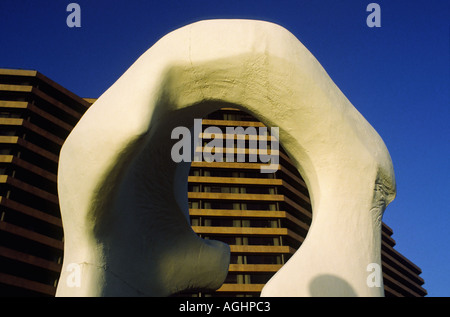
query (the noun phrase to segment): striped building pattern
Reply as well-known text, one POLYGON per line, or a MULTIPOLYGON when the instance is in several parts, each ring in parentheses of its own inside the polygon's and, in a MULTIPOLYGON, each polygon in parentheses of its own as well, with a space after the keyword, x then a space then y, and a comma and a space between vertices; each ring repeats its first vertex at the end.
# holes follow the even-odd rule
POLYGON ((74 94, 38 72, 25 70, 0 69, 0 225, 0 296, 32 296, 37 295, 54 296, 60 272, 63 253, 63 230, 61 221, 57 191, 57 173, 59 152, 65 139, 91 103, 74 94))

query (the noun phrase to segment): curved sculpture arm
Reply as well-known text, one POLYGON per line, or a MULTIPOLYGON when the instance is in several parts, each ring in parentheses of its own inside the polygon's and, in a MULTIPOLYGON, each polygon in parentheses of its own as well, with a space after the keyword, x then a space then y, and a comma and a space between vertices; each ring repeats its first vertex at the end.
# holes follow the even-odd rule
POLYGON ((176 126, 192 127, 194 118, 200 118, 227 103, 249 112, 269 127, 279 127, 279 138, 308 186, 312 201, 313 217, 309 233, 302 246, 264 288, 263 296, 302 296, 336 294, 370 296, 383 295, 382 288, 369 288, 366 282, 368 263, 380 263, 381 215, 395 194, 395 182, 390 156, 381 138, 338 89, 315 58, 291 33, 279 26, 268 22, 244 20, 212 20, 194 23, 168 34, 140 57, 89 109, 66 140, 61 152, 58 179, 58 185, 65 236, 65 252, 63 270, 57 296, 165 296, 190 288, 219 288, 228 271, 229 247, 221 243, 199 239, 189 226, 186 188, 189 163, 177 164, 171 160, 170 150, 174 142, 169 135, 176 126), (83 267, 80 287, 68 287, 64 281, 69 273, 65 270, 70 263, 78 263, 83 267), (336 279, 345 281, 349 286, 345 289, 336 279))

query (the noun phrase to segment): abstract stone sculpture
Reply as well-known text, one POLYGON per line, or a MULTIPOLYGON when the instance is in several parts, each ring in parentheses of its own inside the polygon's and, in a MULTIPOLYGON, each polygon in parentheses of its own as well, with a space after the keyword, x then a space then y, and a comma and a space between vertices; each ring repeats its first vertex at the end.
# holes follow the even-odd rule
POLYGON ((372 263, 380 264, 381 217, 385 208, 395 196, 394 174, 390 156, 381 138, 345 97, 311 53, 287 30, 273 23, 245 20, 212 20, 198 22, 179 29, 165 36, 146 52, 92 105, 68 137, 61 151, 58 179, 60 203, 65 235, 65 250, 63 268, 56 296, 166 296, 191 288, 218 289, 226 277, 229 260, 229 247, 223 243, 199 239, 189 225, 187 194, 187 179, 190 163, 174 163, 169 153, 173 144, 170 133, 177 126, 192 126, 195 118, 199 118, 228 104, 252 114, 268 127, 279 127, 279 139, 307 184, 311 197, 313 216, 311 227, 302 246, 263 288, 262 296, 383 296, 383 287, 368 287, 366 267, 372 263), (66 281, 73 277, 72 265, 79 267, 80 283, 74 286, 66 281))

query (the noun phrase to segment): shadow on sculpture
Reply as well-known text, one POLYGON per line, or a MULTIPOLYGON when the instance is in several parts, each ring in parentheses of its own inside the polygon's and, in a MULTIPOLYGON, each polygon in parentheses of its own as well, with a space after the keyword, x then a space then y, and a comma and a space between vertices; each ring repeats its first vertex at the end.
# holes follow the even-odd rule
POLYGON ((326 274, 314 278, 311 282, 309 286, 310 296, 315 297, 354 297, 358 295, 356 293, 350 284, 343 279, 333 275, 326 275, 326 274))
POLYGON ((306 182, 311 198, 313 217, 309 232, 301 247, 264 287, 262 296, 310 296, 310 292, 321 297, 324 283, 331 284, 328 292, 338 295, 343 286, 332 276, 338 276, 352 285, 352 294, 359 296, 383 296, 382 290, 366 286, 367 264, 380 262, 381 218, 385 208, 395 196, 395 181, 391 159, 382 139, 345 97, 311 54, 294 36, 282 27, 267 22, 243 20, 213 20, 195 23, 168 34, 145 53, 91 106, 66 140, 61 151, 58 175, 58 187, 65 238, 65 256, 56 296, 167 296, 190 289, 218 289, 228 273, 230 248, 221 242, 200 239, 190 228, 187 195, 187 180, 190 162, 176 163, 171 159, 172 131, 177 126, 192 127, 194 118, 201 118, 227 104, 247 112, 269 127, 279 127, 279 140, 306 182), (81 284, 74 287, 65 282, 72 273, 66 269, 73 263, 80 266, 81 284))

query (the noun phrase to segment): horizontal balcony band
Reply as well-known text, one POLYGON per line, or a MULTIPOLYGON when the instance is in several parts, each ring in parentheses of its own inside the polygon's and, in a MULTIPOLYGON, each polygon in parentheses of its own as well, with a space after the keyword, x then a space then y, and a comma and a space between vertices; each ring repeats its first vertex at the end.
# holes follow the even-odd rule
POLYGON ((297 251, 295 249, 289 246, 281 246, 259 245, 229 245, 231 254, 232 253, 236 253, 257 254, 293 254, 297 251))
POLYGON ((405 296, 394 290, 387 285, 385 284, 383 285, 384 287, 385 295, 390 295, 396 297, 405 297, 405 296))
POLYGON ((292 222, 306 231, 309 230, 309 225, 308 225, 285 211, 278 211, 256 210, 239 210, 217 209, 189 209, 190 216, 212 217, 249 218, 259 218, 268 219, 266 218, 286 219, 292 222))
POLYGON ((0 101, 0 108, 15 109, 21 109, 25 110, 26 109, 51 122, 69 132, 73 129, 73 126, 67 123, 48 113, 35 105, 28 102, 18 101, 0 101))
POLYGON ((188 192, 188 199, 220 200, 245 201, 255 201, 278 202, 284 202, 286 203, 303 214, 311 218, 312 216, 311 212, 307 210, 284 195, 258 194, 247 194, 225 193, 197 192, 188 192))
POLYGON ((74 101, 78 104, 84 106, 86 109, 90 107, 90 105, 89 101, 85 100, 86 99, 80 97, 74 93, 47 77, 39 72, 36 72, 36 76, 40 81, 45 83, 62 93, 74 101))
POLYGON ((239 133, 230 134, 226 133, 228 131, 225 131, 225 133, 218 134, 214 133, 204 133, 206 132, 199 133, 199 137, 203 139, 209 139, 238 140, 242 140, 249 141, 253 140, 264 141, 278 141, 278 139, 274 136, 269 135, 249 134, 244 132, 243 134, 239 133))
POLYGON ((0 100, 0 108, 17 109, 25 109, 28 107, 29 103, 25 101, 14 101, 4 100, 0 100))
MULTIPOLYGON (((298 190, 288 182, 284 180, 282 182, 282 186, 286 189, 288 190, 296 196, 300 198, 304 201, 309 205, 311 204, 311 202, 309 197, 298 190)), ((305 184, 304 186, 300 184, 307 192, 307 188, 305 184)))
POLYGON ((48 151, 42 148, 19 137, 15 136, 0 136, 0 144, 3 144, 18 145, 39 155, 56 163, 58 163, 59 157, 51 152, 48 151))
MULTIPOLYGON (((76 119, 80 119, 83 114, 75 110, 63 103, 48 95, 39 89, 39 88, 28 85, 0 85, 0 92, 21 93, 30 93, 61 110, 76 119)), ((83 106, 87 109, 90 105, 89 102, 78 97, 74 98, 75 95, 70 92, 64 88, 65 92, 69 92, 70 96, 78 104, 83 106)))
POLYGON ((0 196, 0 205, 11 209, 24 214, 48 223, 62 228, 62 220, 59 218, 51 215, 45 212, 29 207, 15 201, 2 196, 0 196))
POLYGON ((0 84, 0 92, 26 92, 28 93, 32 91, 33 87, 34 86, 26 85, 16 85, 0 84))
POLYGON ((83 100, 84 101, 88 103, 86 107, 90 107, 93 103, 97 101, 98 98, 82 98, 83 100))
POLYGON ((230 193, 223 193, 201 192, 188 192, 188 199, 198 199, 221 200, 226 200, 241 201, 245 200, 254 201, 267 201, 280 202, 285 200, 285 197, 283 195, 261 194, 252 194, 230 193))
POLYGON ((297 183, 304 187, 305 188, 307 188, 306 184, 302 178, 300 178, 296 175, 290 171, 285 167, 283 165, 279 165, 280 167, 281 172, 282 172, 288 176, 297 183))
POLYGON ((64 139, 60 138, 49 132, 33 124, 28 121, 24 120, 23 123, 23 127, 37 134, 50 141, 59 146, 62 146, 64 142, 64 139))
POLYGON ((80 119, 82 115, 83 114, 79 112, 62 103, 50 96, 43 92, 37 88, 34 87, 32 91, 33 94, 48 103, 52 105, 61 110, 72 117, 76 119, 80 119))
POLYGON ((386 243, 392 247, 394 247, 396 244, 395 240, 389 235, 386 232, 382 231, 382 240, 386 242, 386 243))
POLYGON ((222 177, 200 176, 188 176, 188 183, 196 183, 219 184, 224 184, 247 185, 270 185, 275 186, 283 184, 283 180, 279 179, 260 178, 226 177, 222 177))
MULTIPOLYGON (((251 163, 229 162, 208 162, 202 161, 198 162, 195 161, 191 162, 191 167, 217 168, 232 169, 256 169, 260 170, 262 168, 270 166, 270 164, 255 163, 251 163)), ((280 167, 278 165, 278 171, 280 167)))
POLYGON ((422 273, 421 269, 409 260, 395 249, 394 248, 389 246, 386 242, 382 241, 382 250, 386 250, 392 257, 403 263, 405 267, 407 267, 413 272, 416 274, 420 274, 422 273))
POLYGON ((3 273, 0 272, 0 283, 21 288, 52 296, 54 296, 56 292, 56 287, 19 277, 3 273))
POLYGON ((24 120, 21 118, 0 118, 0 125, 5 126, 22 126, 24 120))
POLYGON ((224 284, 215 292, 224 293, 230 293, 234 292, 239 293, 256 293, 261 292, 265 284, 224 284))
POLYGON ((213 126, 219 126, 240 127, 266 127, 263 123, 256 121, 248 121, 228 120, 224 120, 206 119, 202 119, 202 125, 213 126))
POLYGON ((386 223, 382 222, 382 231, 384 232, 390 236, 394 235, 393 234, 393 231, 386 223))
POLYGON ((28 264, 34 266, 49 270, 58 273, 60 273, 62 266, 61 264, 43 259, 29 254, 27 254, 14 250, 1 246, 0 247, 0 255, 9 259, 28 264))
POLYGON ((287 203, 290 206, 294 209, 298 211, 302 214, 307 216, 310 220, 312 217, 312 213, 308 210, 298 204, 289 198, 285 195, 281 195, 284 197, 283 202, 287 203))
POLYGON ((51 97, 37 88, 33 88, 33 89, 32 93, 41 99, 55 107, 61 110, 75 119, 79 120, 81 118, 82 114, 77 111, 74 110, 68 106, 51 97))
POLYGON ((230 264, 229 267, 229 272, 237 272, 256 273, 260 273, 267 272, 274 273, 278 271, 283 265, 279 264, 230 264))
POLYGON ((425 289, 420 286, 422 285, 415 282, 398 270, 385 262, 382 262, 383 272, 387 275, 391 276, 394 280, 401 284, 406 285, 407 288, 410 288, 416 292, 421 294, 426 293, 425 289))
POLYGON ((59 200, 57 196, 48 192, 31 185, 7 175, 0 175, 0 185, 1 183, 6 184, 8 184, 14 187, 27 192, 37 197, 39 197, 55 204, 59 204, 59 200))
POLYGON ((309 197, 302 193, 287 182, 282 179, 256 178, 225 177, 198 176, 188 176, 188 183, 214 184, 221 184, 244 185, 255 185, 282 186, 294 194, 302 199, 307 203, 310 204, 310 200, 309 197))
POLYGON ((254 149, 246 148, 228 147, 224 146, 220 147, 216 146, 211 147, 205 146, 198 146, 195 150, 195 155, 202 153, 207 153, 213 155, 222 154, 222 159, 224 163, 227 155, 228 154, 232 154, 233 161, 229 161, 229 163, 237 162, 240 163, 257 163, 259 162, 250 162, 248 158, 244 156, 244 161, 240 162, 233 156, 238 155, 252 155, 256 156, 255 159, 257 161, 257 156, 263 155, 268 156, 278 156, 282 158, 285 162, 277 162, 282 165, 286 165, 286 163, 290 165, 295 169, 296 169, 289 157, 285 154, 279 150, 271 149, 264 149, 256 148, 254 149))
POLYGON ((422 285, 424 284, 424 280, 419 276, 420 274, 411 269, 411 267, 404 263, 399 255, 401 256, 396 250, 388 246, 387 247, 383 247, 386 243, 382 240, 381 258, 383 262, 387 262, 389 261, 393 262, 402 273, 406 275, 411 279, 415 281, 418 285, 422 285))
MULTIPOLYGON (((280 155, 280 151, 272 149, 263 149, 257 148, 253 149, 247 148, 234 148, 222 147, 212 146, 214 147, 206 146, 198 147, 196 148, 194 153, 209 153, 213 155, 222 153, 222 157, 225 161, 226 153, 233 154, 233 159, 235 154, 253 155, 255 156, 264 155, 271 156, 280 155)), ((255 157, 256 162, 258 157, 255 157)), ((240 163, 248 162, 244 160, 245 161, 240 163)), ((249 162, 252 163, 257 163, 255 162, 249 162)))
POLYGON ((191 163, 191 167, 205 168, 210 168, 217 169, 215 168, 232 169, 248 169, 252 170, 257 169, 259 170, 271 168, 272 169, 280 170, 297 183, 301 185, 302 187, 307 188, 306 184, 303 179, 299 178, 290 171, 284 167, 282 165, 278 164, 277 168, 272 168, 270 164, 254 163, 232 162, 208 162, 202 161, 198 162, 194 161, 191 163))
POLYGON ((287 236, 292 238, 297 241, 302 243, 304 241, 304 237, 302 237, 291 230, 286 228, 270 228, 248 227, 223 227, 201 226, 192 226, 193 231, 198 234, 213 235, 234 235, 257 236, 287 236))
POLYGON ((387 284, 392 288, 394 289, 397 288, 401 289, 396 291, 398 291, 406 296, 411 297, 419 297, 423 296, 419 294, 410 288, 401 283, 395 279, 391 276, 384 273, 383 274, 383 284, 387 284))
POLYGON ((255 218, 284 218, 287 214, 283 211, 279 211, 257 210, 244 210, 222 209, 189 209, 190 216, 198 216, 221 217, 244 218, 246 217, 255 218))
POLYGON ((55 239, 23 228, 3 221, 0 224, 0 230, 7 232, 11 234, 19 236, 39 243, 59 250, 63 250, 63 242, 55 239))
POLYGON ((28 109, 43 118, 49 121, 68 132, 72 132, 73 126, 48 113, 35 105, 28 104, 28 109))
POLYGON ((37 71, 33 70, 18 69, 4 68, 0 68, 0 75, 5 76, 15 76, 32 77, 36 77, 37 73, 37 71))
MULTIPOLYGON (((208 147, 208 152, 215 153, 221 153, 246 154, 246 155, 250 154, 259 155, 260 153, 259 148, 254 149, 250 150, 249 146, 242 149, 236 146, 227 147, 226 143, 221 147, 208 147)), ((277 150, 268 149, 261 154, 266 155, 279 155, 283 159, 283 163, 279 162, 282 164, 288 164, 296 169, 296 168, 292 161, 283 151, 277 150)), ((252 136, 244 135, 246 140, 266 140, 267 142, 271 142, 277 140, 275 137, 270 137, 270 139, 266 136, 252 136)), ((214 137, 214 139, 221 139, 228 140, 233 136, 225 134, 214 137)), ((206 147, 199 146, 195 150, 196 153, 204 152, 206 147)), ((211 133, 207 134, 201 133, 200 136, 204 138, 209 137, 211 138, 211 133)), ((238 136, 237 135, 233 138, 237 140, 238 136)))
POLYGON ((223 227, 201 226, 191 226, 195 233, 202 234, 212 234, 235 235, 252 235, 275 236, 288 236, 288 229, 284 228, 268 228, 246 227, 223 227))
POLYGON ((57 176, 54 174, 37 166, 12 155, 0 155, 0 163, 9 163, 27 170, 28 171, 45 178, 50 181, 54 182, 55 184, 57 181, 57 176))
POLYGON ((64 142, 64 140, 45 130, 33 124, 26 120, 17 118, 0 118, 0 125, 8 125, 12 126, 23 127, 28 130, 33 132, 56 144, 56 145, 61 146, 64 142))

